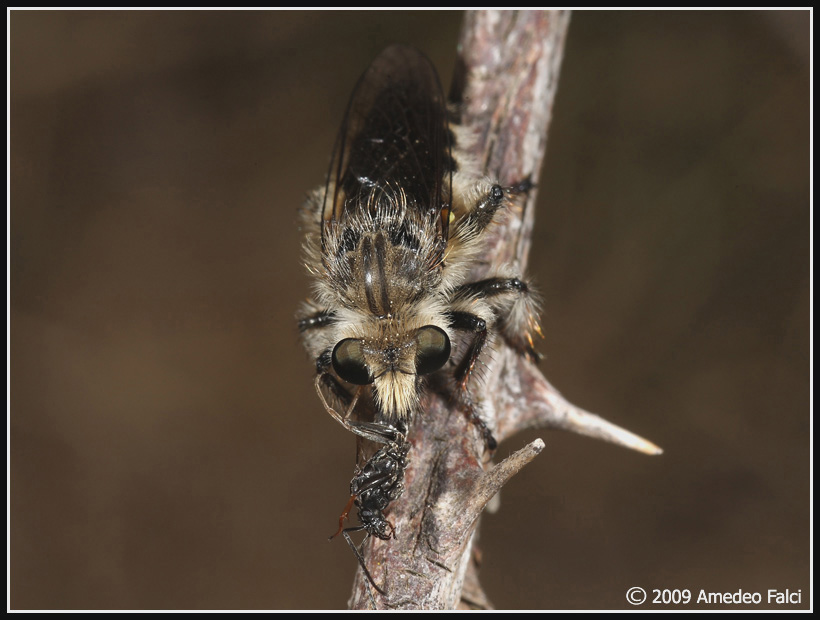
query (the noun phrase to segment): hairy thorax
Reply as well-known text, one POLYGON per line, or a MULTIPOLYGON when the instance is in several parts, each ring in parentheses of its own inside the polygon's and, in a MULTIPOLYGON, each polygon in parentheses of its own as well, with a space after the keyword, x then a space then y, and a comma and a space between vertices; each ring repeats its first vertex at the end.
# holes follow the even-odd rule
POLYGON ((390 214, 378 208, 374 213, 366 213, 340 226, 334 223, 327 224, 331 228, 336 228, 327 237, 326 255, 332 258, 325 267, 339 302, 344 306, 381 319, 392 317, 398 318, 411 312, 431 294, 439 290, 441 279, 441 251, 428 226, 424 226, 408 211, 390 214))

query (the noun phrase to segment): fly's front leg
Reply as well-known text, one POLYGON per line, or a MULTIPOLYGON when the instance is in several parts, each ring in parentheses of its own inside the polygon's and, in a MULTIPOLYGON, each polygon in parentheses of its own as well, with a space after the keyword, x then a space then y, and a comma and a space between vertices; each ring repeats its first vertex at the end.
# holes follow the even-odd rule
POLYGON ((331 351, 325 351, 317 361, 317 376, 315 382, 316 389, 322 403, 328 413, 347 430, 359 436, 372 441, 385 444, 395 441, 397 437, 404 437, 397 429, 389 425, 376 423, 360 422, 350 419, 361 392, 362 386, 358 386, 352 395, 329 370, 331 366, 331 351), (328 403, 323 390, 323 386, 344 405, 344 415, 340 413, 328 403))
POLYGON ((354 409, 360 394, 360 387, 352 392, 340 382, 338 378, 330 372, 332 365, 332 349, 328 348, 330 332, 325 329, 336 323, 337 319, 335 313, 326 309, 318 309, 313 304, 307 303, 304 308, 305 315, 298 320, 298 328, 309 350, 321 351, 316 359, 316 365, 317 373, 315 381, 316 390, 327 412, 347 430, 352 430, 349 418, 354 409), (344 413, 338 412, 327 400, 325 392, 329 393, 333 399, 342 406, 344 413))
POLYGON ((317 375, 315 381, 316 390, 323 405, 328 413, 347 430, 361 437, 380 444, 404 444, 407 430, 402 423, 396 426, 373 422, 361 422, 350 419, 364 386, 357 386, 353 394, 329 371, 332 366, 331 351, 327 350, 322 353, 317 360, 317 375), (326 399, 324 390, 328 391, 344 408, 343 414, 336 410, 326 399))

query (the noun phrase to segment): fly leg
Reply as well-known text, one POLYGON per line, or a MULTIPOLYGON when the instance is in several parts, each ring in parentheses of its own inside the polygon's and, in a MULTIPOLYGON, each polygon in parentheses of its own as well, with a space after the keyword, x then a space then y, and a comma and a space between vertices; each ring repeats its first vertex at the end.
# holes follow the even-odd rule
POLYGON ((532 361, 537 362, 541 357, 534 348, 533 334, 542 335, 538 321, 538 297, 526 282, 517 277, 494 277, 463 285, 457 289, 453 299, 463 302, 467 300, 485 302, 492 312, 496 326, 509 345, 532 361))
POLYGON ((472 338, 467 351, 456 368, 455 376, 458 398, 464 405, 471 420, 481 431, 488 449, 495 450, 497 443, 488 426, 480 416, 469 394, 469 382, 481 354, 488 341, 491 329, 497 329, 508 343, 521 354, 533 361, 538 361, 539 356, 534 347, 532 333, 541 334, 537 319, 537 303, 527 283, 516 277, 494 277, 460 286, 455 292, 452 304, 455 309, 448 313, 451 327, 472 333, 472 338))
POLYGON ((480 317, 467 312, 451 311, 449 315, 452 328, 473 332, 474 337, 467 352, 456 369, 455 376, 457 389, 456 394, 459 401, 465 406, 467 414, 471 422, 477 426, 482 435, 489 450, 494 451, 497 447, 497 442, 487 424, 480 416, 470 396, 468 388, 469 381, 482 350, 486 344, 488 333, 486 320, 480 317))

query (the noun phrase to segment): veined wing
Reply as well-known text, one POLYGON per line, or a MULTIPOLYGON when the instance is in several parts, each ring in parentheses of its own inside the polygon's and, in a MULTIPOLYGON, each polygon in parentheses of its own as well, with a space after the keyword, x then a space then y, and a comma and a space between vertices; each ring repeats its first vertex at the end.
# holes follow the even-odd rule
POLYGON ((408 209, 420 209, 445 245, 448 233, 453 162, 451 155, 451 135, 448 128, 446 103, 438 76, 431 62, 420 52, 410 47, 395 45, 384 50, 360 78, 351 97, 332 157, 322 208, 322 234, 324 246, 325 226, 344 221, 349 214, 359 209, 381 209, 406 204, 408 209))

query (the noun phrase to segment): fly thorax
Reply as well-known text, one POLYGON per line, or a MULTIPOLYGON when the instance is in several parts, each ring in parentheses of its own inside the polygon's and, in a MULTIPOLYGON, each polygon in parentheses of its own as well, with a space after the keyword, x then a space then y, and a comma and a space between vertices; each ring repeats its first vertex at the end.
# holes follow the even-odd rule
POLYGON ((337 260, 330 268, 335 272, 329 281, 337 283, 336 290, 342 302, 379 318, 387 317, 406 312, 409 307, 416 304, 426 296, 435 295, 440 287, 441 271, 436 258, 436 247, 425 230, 410 224, 405 220, 369 230, 358 227, 349 227, 339 236, 336 251, 337 260))

